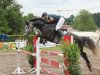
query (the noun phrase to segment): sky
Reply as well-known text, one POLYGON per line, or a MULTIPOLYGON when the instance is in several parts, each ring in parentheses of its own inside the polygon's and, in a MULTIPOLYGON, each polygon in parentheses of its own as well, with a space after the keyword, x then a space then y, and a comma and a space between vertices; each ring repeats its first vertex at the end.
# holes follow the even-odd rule
POLYGON ((23 15, 27 15, 28 13, 32 13, 37 16, 42 16, 40 15, 44 12, 47 12, 49 14, 55 14, 60 15, 65 17, 69 17, 71 14, 76 15, 78 14, 80 10, 85 9, 90 11, 88 12, 95 13, 100 12, 100 0, 17 0, 17 4, 18 3, 24 7, 20 10, 23 12, 23 15))

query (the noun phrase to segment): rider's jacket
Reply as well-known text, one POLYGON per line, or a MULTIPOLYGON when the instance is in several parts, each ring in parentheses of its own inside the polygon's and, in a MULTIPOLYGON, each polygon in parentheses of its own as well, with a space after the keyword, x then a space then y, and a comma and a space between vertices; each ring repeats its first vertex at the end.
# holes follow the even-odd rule
POLYGON ((48 14, 48 19, 49 21, 51 16, 54 20, 53 22, 50 22, 50 24, 57 24, 61 16, 55 15, 51 15, 53 14, 49 15, 48 14))

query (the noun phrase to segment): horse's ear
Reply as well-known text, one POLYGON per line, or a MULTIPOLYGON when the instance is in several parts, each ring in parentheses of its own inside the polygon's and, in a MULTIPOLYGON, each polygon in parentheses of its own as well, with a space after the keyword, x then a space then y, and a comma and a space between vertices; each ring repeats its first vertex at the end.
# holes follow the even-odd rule
POLYGON ((30 22, 26 21, 26 25, 30 24, 28 23, 30 22))

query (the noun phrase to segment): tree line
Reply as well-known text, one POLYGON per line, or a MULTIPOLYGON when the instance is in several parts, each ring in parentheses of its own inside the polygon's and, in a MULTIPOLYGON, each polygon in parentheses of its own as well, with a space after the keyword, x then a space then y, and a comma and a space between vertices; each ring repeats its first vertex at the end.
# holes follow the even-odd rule
POLYGON ((25 21, 29 21, 27 20, 34 18, 35 16, 31 13, 27 14, 29 15, 23 16, 23 13, 19 10, 23 7, 22 6, 18 4, 15 0, 0 0, 0 34, 2 34, 2 33, 11 35, 16 34, 23 34, 24 29, 25 21))
MULTIPOLYGON (((25 22, 31 19, 32 19, 37 17, 32 14, 34 13, 29 13, 29 14, 24 16, 23 14, 24 13, 19 10, 21 10, 22 6, 18 4, 15 0, 0 0, 0 34, 4 33, 5 34, 13 35, 18 34, 23 34, 24 30, 25 22)), ((77 29, 81 31, 94 31, 97 29, 95 28, 100 28, 100 13, 95 13, 93 14, 88 11, 84 9, 85 10, 81 10, 78 15, 74 16, 75 15, 71 15, 69 18, 65 18, 65 20, 67 24, 73 26, 73 28, 77 29)))
POLYGON ((74 16, 75 15, 72 15, 68 18, 64 19, 66 20, 66 24, 70 25, 75 29, 79 30, 80 31, 94 31, 98 28, 100 28, 100 13, 95 13, 93 14, 91 13, 87 10, 84 9, 80 11, 78 15, 74 16))

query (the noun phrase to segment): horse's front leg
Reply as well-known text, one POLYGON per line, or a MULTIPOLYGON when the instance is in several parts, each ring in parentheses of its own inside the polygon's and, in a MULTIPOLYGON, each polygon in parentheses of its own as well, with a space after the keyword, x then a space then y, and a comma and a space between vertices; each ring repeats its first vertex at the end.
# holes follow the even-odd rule
POLYGON ((54 43, 59 44, 61 40, 62 39, 58 36, 55 36, 55 38, 53 40, 54 43))
POLYGON ((82 51, 81 50, 81 55, 84 59, 85 60, 90 71, 91 72, 92 72, 91 65, 86 53, 82 51))
POLYGON ((40 37, 40 43, 45 44, 47 42, 45 38, 46 36, 38 34, 37 36, 36 34, 36 37, 40 37))

